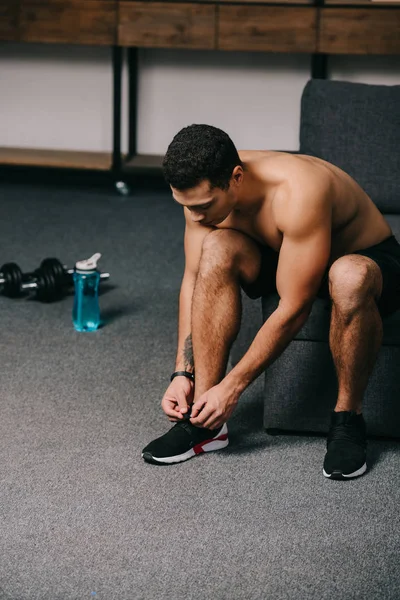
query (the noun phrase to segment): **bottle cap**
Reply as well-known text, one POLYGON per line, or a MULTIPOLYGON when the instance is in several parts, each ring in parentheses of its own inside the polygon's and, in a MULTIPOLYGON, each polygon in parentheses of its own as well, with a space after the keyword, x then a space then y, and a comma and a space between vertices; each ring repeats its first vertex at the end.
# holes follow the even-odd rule
POLYGON ((96 270, 97 266, 97 261, 100 259, 101 255, 100 253, 95 253, 91 258, 84 260, 76 262, 75 266, 77 270, 82 271, 91 271, 96 270))

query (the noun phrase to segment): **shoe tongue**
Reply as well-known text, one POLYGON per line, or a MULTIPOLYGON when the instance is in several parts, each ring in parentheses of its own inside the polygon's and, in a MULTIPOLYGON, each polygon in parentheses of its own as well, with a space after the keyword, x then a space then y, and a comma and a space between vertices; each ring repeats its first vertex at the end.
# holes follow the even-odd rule
POLYGON ((193 429, 194 426, 187 420, 183 420, 181 421, 180 421, 176 424, 178 425, 183 429, 191 436, 193 429))

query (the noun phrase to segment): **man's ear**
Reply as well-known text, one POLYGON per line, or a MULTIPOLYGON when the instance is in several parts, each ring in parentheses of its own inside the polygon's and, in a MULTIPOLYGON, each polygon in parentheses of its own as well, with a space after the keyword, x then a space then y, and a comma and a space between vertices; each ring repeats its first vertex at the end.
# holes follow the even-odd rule
POLYGON ((237 165, 234 170, 233 173, 234 178, 237 183, 241 182, 241 181, 243 177, 243 170, 241 166, 239 165, 237 165))

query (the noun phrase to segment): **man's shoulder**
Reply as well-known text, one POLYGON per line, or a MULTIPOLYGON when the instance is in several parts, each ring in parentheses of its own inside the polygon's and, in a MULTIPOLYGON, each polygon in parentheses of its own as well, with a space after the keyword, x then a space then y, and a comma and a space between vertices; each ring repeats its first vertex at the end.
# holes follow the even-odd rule
POLYGON ((331 211, 332 205, 332 190, 331 183, 328 178, 317 176, 319 175, 312 176, 307 169, 296 168, 296 172, 279 186, 273 199, 272 208, 272 212, 278 229, 284 233, 286 230, 299 227, 301 229, 304 222, 309 220, 311 216, 318 219, 318 215, 325 215, 331 211))

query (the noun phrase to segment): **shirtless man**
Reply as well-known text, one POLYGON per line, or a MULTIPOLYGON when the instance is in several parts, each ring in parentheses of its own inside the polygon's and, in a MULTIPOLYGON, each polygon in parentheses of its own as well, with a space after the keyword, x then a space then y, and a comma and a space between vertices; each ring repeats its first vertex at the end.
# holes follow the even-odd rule
POLYGON ((361 408, 363 396, 382 341, 382 317, 400 308, 400 247, 389 225, 370 198, 348 174, 326 161, 309 156, 269 151, 237 151, 229 136, 219 129, 206 125, 192 125, 181 130, 173 139, 164 158, 164 175, 171 188, 174 200, 183 207, 186 223, 184 245, 186 263, 180 292, 178 348, 175 371, 161 404, 170 421, 176 423, 171 430, 142 449, 142 456, 146 461, 158 464, 181 462, 200 453, 225 447, 228 443, 227 421, 236 407, 241 394, 284 350, 306 322, 316 296, 331 298, 330 346, 338 379, 338 402, 332 412, 323 472, 326 477, 341 479, 362 475, 366 470, 366 428, 361 408), (281 298, 278 307, 262 326, 245 355, 227 375, 226 370, 231 346, 239 332, 241 320, 241 287, 250 298, 257 298, 276 290, 281 298))

